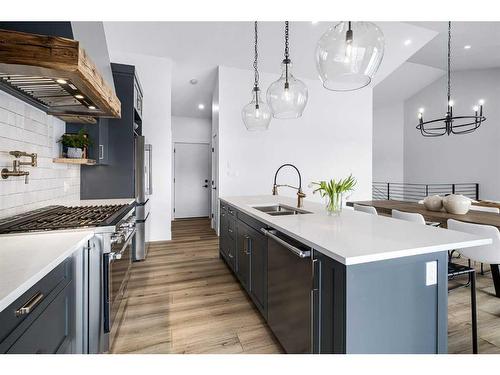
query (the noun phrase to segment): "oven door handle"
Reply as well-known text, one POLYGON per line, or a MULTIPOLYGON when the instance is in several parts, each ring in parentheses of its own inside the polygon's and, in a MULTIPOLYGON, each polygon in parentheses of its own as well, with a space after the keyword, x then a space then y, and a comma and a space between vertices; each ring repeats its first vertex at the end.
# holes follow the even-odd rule
POLYGON ((115 258, 116 253, 112 252, 110 253, 104 254, 103 271, 103 300, 104 298, 103 305, 103 309, 104 319, 103 323, 104 327, 104 333, 109 333, 111 324, 110 319, 110 310, 111 306, 110 295, 110 288, 111 278, 110 269, 110 265, 115 258))
POLYGON ((133 238, 136 233, 136 230, 135 227, 127 238, 119 252, 114 252, 109 254, 111 255, 112 253, 113 255, 112 259, 121 259, 122 255, 125 251, 128 245, 129 245, 133 238))

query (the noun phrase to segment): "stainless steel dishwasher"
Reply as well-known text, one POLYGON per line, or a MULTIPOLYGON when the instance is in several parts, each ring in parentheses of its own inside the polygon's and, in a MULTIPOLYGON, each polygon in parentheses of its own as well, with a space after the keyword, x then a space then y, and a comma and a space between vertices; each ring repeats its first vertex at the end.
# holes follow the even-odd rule
POLYGON ((311 353, 311 293, 313 272, 312 271, 311 249, 277 231, 262 229, 263 233, 268 237, 268 324, 275 335, 287 353, 311 353))

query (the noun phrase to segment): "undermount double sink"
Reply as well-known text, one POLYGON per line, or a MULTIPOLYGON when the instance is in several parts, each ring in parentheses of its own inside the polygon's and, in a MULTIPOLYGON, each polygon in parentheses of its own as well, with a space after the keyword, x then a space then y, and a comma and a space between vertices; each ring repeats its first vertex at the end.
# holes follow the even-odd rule
POLYGON ((293 215, 306 214, 310 214, 311 212, 296 208, 280 204, 264 206, 254 206, 253 208, 269 215, 274 216, 284 216, 293 215))

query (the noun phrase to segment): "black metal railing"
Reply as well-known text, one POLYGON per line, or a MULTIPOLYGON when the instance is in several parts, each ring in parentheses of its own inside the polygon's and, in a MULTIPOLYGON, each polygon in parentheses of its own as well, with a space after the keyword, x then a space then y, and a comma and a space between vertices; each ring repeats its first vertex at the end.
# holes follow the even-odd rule
POLYGON ((405 183, 381 182, 372 182, 372 199, 377 200, 399 200, 415 202, 425 198, 426 196, 437 195, 443 196, 447 194, 460 194, 476 200, 479 200, 479 183, 437 184, 427 184, 405 183))

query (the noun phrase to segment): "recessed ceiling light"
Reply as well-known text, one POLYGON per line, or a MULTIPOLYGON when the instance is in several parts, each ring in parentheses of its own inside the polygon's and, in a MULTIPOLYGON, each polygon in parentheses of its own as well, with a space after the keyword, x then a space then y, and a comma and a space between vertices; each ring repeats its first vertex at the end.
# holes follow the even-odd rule
POLYGON ((469 50, 467 49, 471 49, 471 45, 466 45, 465 44, 464 49, 469 50))
POLYGON ((192 78, 189 82, 193 85, 197 84, 198 82, 198 80, 196 78, 192 78))
POLYGON ((205 107, 205 105, 200 103, 198 106, 199 111, 200 110, 203 110, 205 107))
POLYGON ((408 39, 404 41, 404 45, 407 46, 411 44, 412 42, 412 40, 410 39, 408 39))
POLYGON ((63 79, 57 79, 56 82, 60 84, 67 84, 67 81, 63 79))
POLYGON ((91 105, 90 106, 89 104, 88 109, 93 110, 97 109, 96 108, 95 106, 91 105))
POLYGON ((80 94, 76 94, 75 97, 75 98, 79 99, 83 99, 84 97, 84 96, 80 94))
POLYGON ((318 23, 320 21, 312 21, 310 22, 314 25, 318 23))

